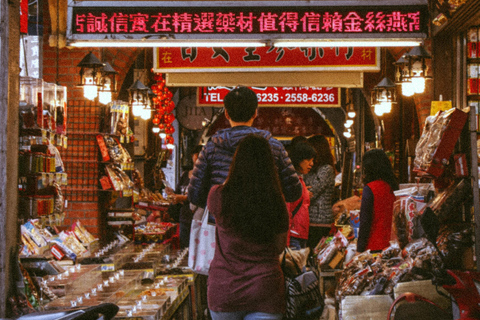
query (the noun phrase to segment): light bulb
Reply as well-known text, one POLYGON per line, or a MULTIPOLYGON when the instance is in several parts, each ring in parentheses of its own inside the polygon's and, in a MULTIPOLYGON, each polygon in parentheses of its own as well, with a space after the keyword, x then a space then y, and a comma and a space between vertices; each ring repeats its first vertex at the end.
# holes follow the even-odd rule
POLYGON ((344 125, 345 127, 346 128, 350 128, 351 127, 353 123, 351 123, 347 121, 344 125))
POLYGON ((111 102, 112 100, 112 93, 110 92, 100 91, 99 94, 99 102, 103 104, 107 104, 111 102))
POLYGON ((134 102, 132 105, 132 112, 135 117, 140 117, 142 114, 142 110, 144 109, 144 105, 137 102, 134 102))
POLYGON ((84 85, 83 87, 84 93, 84 97, 90 100, 94 100, 97 97, 98 93, 97 87, 93 85, 84 85))
POLYGON ((152 132, 155 133, 159 133, 160 132, 160 128, 156 126, 155 125, 152 129, 152 132))
POLYGON ((354 111, 350 111, 347 113, 348 117, 353 118, 356 116, 356 112, 354 111))
POLYGON ((351 137, 351 133, 349 132, 344 132, 343 134, 346 138, 350 138, 351 137))
POLYGON ((426 78, 418 76, 420 77, 413 77, 411 78, 412 82, 412 87, 414 91, 414 93, 420 94, 424 92, 425 90, 425 79, 426 78))
POLYGON ((164 132, 160 132, 159 135, 159 136, 163 141, 166 137, 166 133, 164 132))
POLYGON ((388 101, 385 101, 381 102, 381 107, 383 111, 384 114, 387 113, 391 112, 392 108, 392 102, 388 101))
POLYGON ((140 117, 145 120, 149 120, 151 117, 151 109, 144 109, 146 108, 142 109, 140 117))
POLYGON ((350 127, 353 123, 353 120, 349 119, 347 120, 346 121, 346 125, 347 123, 350 127))
POLYGON ((374 104, 374 109, 375 107, 374 111, 377 116, 382 116, 384 112, 383 113, 383 109, 381 105, 382 104, 376 104, 375 106, 374 104))
POLYGON ((171 149, 169 150, 174 149, 174 144, 168 144, 166 145, 167 149, 171 149))
POLYGON ((401 87, 402 85, 402 94, 405 96, 413 96, 414 92, 414 88, 413 87, 412 82, 402 82, 401 87))

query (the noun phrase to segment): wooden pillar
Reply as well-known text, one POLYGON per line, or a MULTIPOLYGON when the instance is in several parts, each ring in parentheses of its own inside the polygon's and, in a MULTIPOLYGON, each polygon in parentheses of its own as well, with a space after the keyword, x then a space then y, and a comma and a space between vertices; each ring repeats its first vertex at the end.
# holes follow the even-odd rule
POLYGON ((6 305, 8 296, 12 294, 15 287, 14 271, 17 264, 17 245, 19 230, 17 218, 18 142, 18 131, 19 77, 19 57, 20 47, 19 31, 20 7, 18 1, 0 0, 0 64, 6 67, 0 75, 0 289, 0 318, 6 317, 8 310, 6 305))

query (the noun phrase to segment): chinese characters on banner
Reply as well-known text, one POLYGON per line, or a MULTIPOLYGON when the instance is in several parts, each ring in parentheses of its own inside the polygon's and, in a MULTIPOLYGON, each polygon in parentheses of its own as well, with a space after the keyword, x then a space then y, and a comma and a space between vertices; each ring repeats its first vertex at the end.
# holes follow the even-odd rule
POLYGON ((357 48, 350 47, 310 48, 282 48, 266 47, 234 48, 210 48, 200 47, 198 48, 155 48, 154 53, 154 71, 162 73, 171 72, 201 72, 207 70, 211 72, 248 71, 290 71, 303 70, 316 71, 320 70, 379 71, 379 55, 378 48, 363 47, 357 48))
POLYGON ((426 32, 427 16, 424 6, 384 6, 351 8, 347 7, 300 7, 142 7, 74 7, 71 23, 72 34, 247 34, 367 34, 385 33, 390 34, 426 32))
MULTIPOLYGON (((250 87, 257 95, 259 106, 263 107, 272 106, 299 107, 340 107, 340 88, 306 87, 250 87)), ((223 100, 227 93, 233 89, 233 87, 203 87, 197 89, 197 106, 223 106, 223 100)))

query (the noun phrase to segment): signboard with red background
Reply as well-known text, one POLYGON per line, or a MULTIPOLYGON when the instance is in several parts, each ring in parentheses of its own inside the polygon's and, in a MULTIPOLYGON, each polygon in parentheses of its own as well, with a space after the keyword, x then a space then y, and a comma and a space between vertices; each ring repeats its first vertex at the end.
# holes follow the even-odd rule
POLYGON ((379 71, 379 48, 367 47, 356 48, 352 47, 306 48, 281 48, 265 47, 235 48, 231 47, 221 48, 210 48, 201 47, 197 48, 155 48, 154 53, 154 71, 160 73, 197 72, 221 72, 250 71, 254 72, 275 71, 379 71))
MULTIPOLYGON (((303 87, 252 87, 251 89, 256 93, 259 102, 259 106, 264 107, 277 107, 281 106, 286 107, 340 107, 340 88, 303 87)), ((227 93, 234 88, 228 87, 203 87, 197 89, 197 106, 223 106, 223 100, 227 93)))
POLYGON ((352 6, 347 6, 341 2, 337 5, 320 1, 276 1, 274 5, 269 1, 247 2, 240 6, 238 1, 223 1, 217 5, 211 2, 201 1, 150 2, 128 1, 75 1, 69 7, 68 40, 87 39, 108 41, 114 39, 154 39, 185 40, 200 39, 204 40, 235 39, 251 40, 302 39, 320 39, 344 37, 408 38, 414 35, 426 34, 428 30, 428 6, 414 1, 403 1, 398 5, 392 5, 386 1, 384 6, 377 3, 352 6))

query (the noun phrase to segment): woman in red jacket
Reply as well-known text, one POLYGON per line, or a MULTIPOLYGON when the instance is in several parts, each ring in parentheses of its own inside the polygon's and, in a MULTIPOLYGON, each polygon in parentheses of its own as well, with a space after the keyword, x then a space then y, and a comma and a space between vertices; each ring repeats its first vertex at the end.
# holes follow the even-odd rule
POLYGON ((363 178, 364 185, 362 195, 360 214, 360 222, 359 233, 357 243, 357 252, 362 252, 366 250, 373 252, 379 252, 390 245, 393 214, 393 209, 395 198, 393 191, 398 189, 398 184, 394 175, 390 161, 384 151, 380 149, 372 149, 365 153, 362 160, 363 178))
POLYGON ((299 250, 306 247, 306 245, 309 233, 309 207, 311 194, 305 184, 303 179, 303 175, 307 174, 311 169, 314 163, 314 159, 316 155, 316 151, 310 144, 303 142, 299 142, 292 146, 289 155, 296 170, 303 188, 302 195, 299 200, 287 204, 287 208, 289 213, 290 219, 289 246, 294 249, 299 250))

